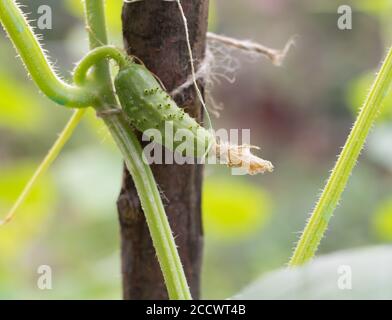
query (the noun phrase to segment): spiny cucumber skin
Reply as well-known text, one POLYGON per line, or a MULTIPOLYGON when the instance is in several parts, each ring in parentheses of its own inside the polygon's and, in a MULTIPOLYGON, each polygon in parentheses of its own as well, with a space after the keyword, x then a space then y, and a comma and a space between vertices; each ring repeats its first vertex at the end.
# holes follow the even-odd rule
POLYGON ((194 157, 203 157, 208 150, 207 149, 214 140, 213 134, 202 127, 182 109, 178 107, 174 100, 162 89, 160 84, 149 70, 145 67, 141 65, 133 63, 119 71, 115 79, 115 84, 116 92, 123 110, 128 117, 132 125, 139 131, 144 132, 149 129, 155 129, 159 130, 162 136, 164 145, 170 149, 175 148, 184 142, 180 141, 172 141, 174 138, 165 136, 165 123, 169 121, 173 126, 174 135, 179 131, 192 137, 193 141, 192 145, 187 146, 189 153, 190 149, 194 157))

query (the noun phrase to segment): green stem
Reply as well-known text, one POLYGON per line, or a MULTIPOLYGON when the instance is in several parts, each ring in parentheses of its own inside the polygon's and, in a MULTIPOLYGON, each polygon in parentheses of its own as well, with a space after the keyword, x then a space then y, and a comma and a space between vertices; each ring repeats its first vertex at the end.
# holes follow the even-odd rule
POLYGON ((382 101, 388 93, 392 83, 392 48, 391 48, 377 76, 369 94, 357 118, 353 127, 320 198, 305 228, 289 263, 289 266, 295 266, 303 264, 313 257, 326 230, 330 219, 336 207, 362 149, 369 132, 381 107, 382 101))
POLYGON ((75 111, 56 141, 49 151, 44 159, 40 164, 16 201, 13 206, 4 219, 5 220, 0 220, 0 226, 1 226, 11 221, 14 216, 16 212, 23 203, 27 197, 37 181, 48 169, 54 161, 56 159, 66 143, 69 140, 80 121, 87 110, 88 109, 84 108, 75 111))
POLYGON ((55 73, 49 63, 37 39, 19 7, 15 1, 11 0, 0 0, 0 19, 4 27, 36 84, 41 89, 43 93, 58 104, 70 107, 85 107, 90 106, 94 98, 91 90, 70 85, 61 80, 55 73))
POLYGON ((170 299, 191 299, 191 297, 172 233, 153 174, 147 163, 143 159, 143 151, 138 140, 132 131, 126 119, 118 115, 105 118, 105 122, 113 136, 125 159, 126 164, 135 184, 146 219, 157 255, 164 277, 170 299))
MULTIPOLYGON (((129 123, 122 114, 105 117, 104 120, 123 155, 128 169, 131 174, 137 190, 150 232, 156 252, 163 274, 169 295, 170 299, 191 299, 191 295, 187 283, 182 265, 178 253, 173 236, 151 168, 143 160, 143 151, 137 137, 131 129, 129 123)), ((104 4, 102 0, 85 0, 86 22, 89 30, 90 46, 93 49, 101 45, 106 45, 107 41, 104 13, 104 4)), ((111 109, 118 104, 112 88, 113 84, 110 75, 108 62, 104 60, 95 65, 94 73, 94 77, 97 82, 105 84, 102 88, 102 101, 94 106, 99 111, 111 109)))
POLYGON ((104 46, 93 49, 89 52, 80 62, 75 69, 73 75, 75 83, 82 86, 85 82, 87 73, 91 67, 95 66, 100 60, 105 59, 111 59, 115 60, 120 68, 124 67, 129 63, 129 59, 123 54, 121 50, 113 46, 104 46))

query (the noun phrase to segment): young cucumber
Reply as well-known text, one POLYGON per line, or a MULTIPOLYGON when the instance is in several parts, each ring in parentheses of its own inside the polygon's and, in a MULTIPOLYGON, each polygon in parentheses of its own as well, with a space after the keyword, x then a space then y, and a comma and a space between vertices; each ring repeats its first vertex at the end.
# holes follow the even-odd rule
POLYGON ((162 144, 172 151, 179 151, 179 149, 188 156, 197 157, 201 157, 205 156, 209 148, 214 144, 215 140, 214 135, 209 131, 202 127, 182 109, 178 107, 174 100, 163 90, 160 84, 154 76, 145 66, 136 63, 132 63, 121 69, 115 79, 115 89, 123 110, 129 118, 132 125, 138 130, 149 136, 157 137, 151 129, 155 129, 159 131, 162 140, 157 142, 162 144))
POLYGON ((177 106, 173 100, 163 89, 152 73, 142 65, 132 63, 120 69, 115 81, 115 88, 122 107, 134 127, 145 134, 156 142, 163 145, 173 151, 180 152, 188 157, 204 158, 210 150, 216 156, 220 163, 226 164, 230 167, 241 168, 250 175, 274 170, 272 164, 268 161, 259 158, 250 152, 253 147, 248 145, 238 146, 223 142, 218 143, 212 133, 201 126, 183 110, 177 106), (159 135, 157 141, 157 131, 159 135))

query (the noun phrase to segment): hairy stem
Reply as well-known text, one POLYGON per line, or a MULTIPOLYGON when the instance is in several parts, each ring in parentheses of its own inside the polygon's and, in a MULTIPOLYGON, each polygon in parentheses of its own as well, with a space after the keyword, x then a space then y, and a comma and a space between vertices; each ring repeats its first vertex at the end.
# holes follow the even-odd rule
POLYGON ((392 48, 391 48, 374 82, 370 92, 359 114, 344 146, 320 198, 305 228, 289 263, 289 266, 295 266, 303 264, 312 258, 315 254, 326 229, 348 180, 363 147, 366 139, 380 109, 383 100, 388 93, 392 83, 392 48))
MULTIPOLYGON (((185 276, 172 233, 162 202, 161 197, 150 167, 143 160, 143 152, 140 144, 124 116, 122 114, 105 117, 104 120, 123 155, 128 169, 132 176, 144 211, 159 262, 162 270, 170 299, 191 299, 189 288, 185 276)), ((85 0, 86 22, 89 30, 90 48, 93 49, 101 45, 106 45, 107 41, 104 13, 104 4, 102 0, 85 0)), ((99 104, 94 105, 99 112, 113 108, 113 105, 118 105, 112 87, 112 82, 107 61, 103 60, 95 65, 94 74, 95 80, 103 85, 101 95, 102 99, 99 104)))
POLYGON ((154 177, 150 168, 142 158, 143 151, 139 142, 126 120, 122 116, 116 115, 105 118, 105 122, 109 128, 117 144, 120 148, 125 159, 126 164, 135 184, 146 219, 165 281, 170 299, 191 299, 191 297, 185 276, 172 233, 162 202, 154 177))
POLYGON ((1 226, 11 221, 19 207, 25 200, 34 186, 37 181, 48 169, 58 156, 61 151, 65 145, 72 135, 77 126, 80 122, 87 109, 83 108, 75 111, 56 141, 49 151, 46 156, 37 169, 34 173, 31 179, 30 179, 15 203, 4 219, 5 220, 0 220, 0 226, 1 226))
POLYGON ((45 54, 32 30, 22 12, 14 0, 0 0, 0 19, 5 29, 17 50, 28 71, 35 82, 45 95, 58 104, 70 107, 85 107, 90 106, 95 97, 90 89, 73 86, 66 83, 59 78, 53 70, 45 55, 45 54))

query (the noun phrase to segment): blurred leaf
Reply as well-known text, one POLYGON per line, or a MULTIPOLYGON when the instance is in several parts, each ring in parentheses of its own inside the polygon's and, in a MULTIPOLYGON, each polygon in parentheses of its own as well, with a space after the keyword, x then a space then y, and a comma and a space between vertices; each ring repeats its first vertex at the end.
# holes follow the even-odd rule
POLYGON ((223 239, 230 239, 237 240, 241 238, 247 237, 258 231, 265 223, 269 213, 270 205, 270 199, 268 194, 262 189, 236 177, 229 179, 222 179, 214 178, 206 179, 203 194, 203 219, 205 228, 208 235, 223 239))
POLYGON ((335 0, 331 1, 308 1, 308 6, 313 10, 317 12, 330 12, 337 13, 337 8, 341 5, 348 5, 356 11, 360 11, 378 15, 385 14, 389 14, 392 9, 392 2, 389 0, 355 0, 347 1, 343 3, 339 0, 335 0))
POLYGON ((319 257, 312 262, 301 267, 290 269, 285 268, 269 273, 246 288, 232 299, 392 299, 392 273, 390 272, 392 263, 392 246, 379 246, 377 247, 343 251, 336 253, 319 257), (344 275, 348 276, 351 270, 352 290, 343 290, 339 288, 338 281, 342 281, 344 275))
POLYGON ((92 214, 94 219, 107 217, 108 212, 115 212, 115 205, 122 173, 122 159, 119 152, 108 152, 104 149, 96 147, 84 148, 71 152, 65 154, 60 158, 55 166, 55 174, 60 186, 63 197, 68 198, 67 205, 73 205, 76 211, 83 212, 82 218, 90 219, 92 214))
POLYGON ((373 1, 365 0, 355 0, 353 3, 354 6, 360 10, 365 11, 371 13, 381 14, 385 14, 387 12, 391 13, 392 7, 392 2, 389 0, 371 0, 373 1))
MULTIPOLYGON (((106 11, 107 21, 109 32, 112 36, 117 36, 122 34, 122 27, 121 14, 122 10, 123 0, 111 0, 106 2, 106 11)), ((79 18, 83 18, 83 5, 81 0, 66 0, 65 3, 66 8, 68 9, 70 13, 79 18)), ((210 1, 209 14, 209 30, 215 30, 217 23, 217 14, 216 1, 210 1)))
POLYGON ((371 159, 379 165, 392 172, 392 127, 390 123, 385 122, 377 125, 373 130, 369 137, 366 150, 371 159))
POLYGON ((217 29, 218 21, 218 15, 217 10, 218 10, 216 2, 216 0, 210 0, 209 5, 208 27, 208 29, 211 31, 215 31, 216 27, 217 29))
MULTIPOLYGON (((52 211, 56 195, 55 188, 50 179, 45 175, 32 190, 25 202, 18 211, 14 219, 8 224, 0 228, 0 253, 1 257, 0 261, 5 261, 9 258, 19 255, 25 246, 29 245, 36 235, 38 235, 43 228, 43 223, 47 217, 52 211)), ((6 213, 10 208, 34 171, 36 165, 24 164, 20 164, 10 167, 0 167, 0 208, 1 216, 4 217, 6 213)))
POLYGON ((40 126, 41 122, 42 110, 39 105, 39 101, 37 99, 37 94, 33 92, 23 83, 17 81, 3 73, 0 76, 0 86, 1 90, 0 99, 0 127, 4 127, 10 129, 22 131, 35 129, 40 126))
POLYGON ((376 233, 378 237, 382 240, 392 241, 392 199, 390 199, 380 204, 374 215, 373 222, 373 226, 376 233))
POLYGON ((83 1, 79 0, 66 0, 64 3, 66 8, 70 11, 69 12, 77 17, 83 17, 83 1))
MULTIPOLYGON (((349 105, 355 116, 359 111, 362 106, 368 93, 374 79, 374 73, 369 72, 355 79, 349 84, 347 92, 347 100, 349 105)), ((378 121, 383 121, 392 119, 392 94, 388 94, 385 98, 379 117, 378 116, 378 121)))
MULTIPOLYGON (((122 29, 121 15, 123 0, 111 0, 109 1, 105 1, 106 5, 106 16, 108 28, 110 34, 118 35, 122 35, 121 27, 122 29)), ((83 18, 84 14, 83 9, 83 4, 81 0, 66 0, 65 3, 66 8, 70 11, 70 13, 76 16, 76 17, 83 18)))
POLYGON ((92 132, 94 136, 98 138, 102 146, 103 145, 108 148, 113 152, 118 152, 118 150, 117 146, 112 137, 109 130, 102 120, 102 119, 98 118, 95 111, 92 109, 87 111, 86 116, 85 116, 83 121, 87 124, 87 128, 92 132))

